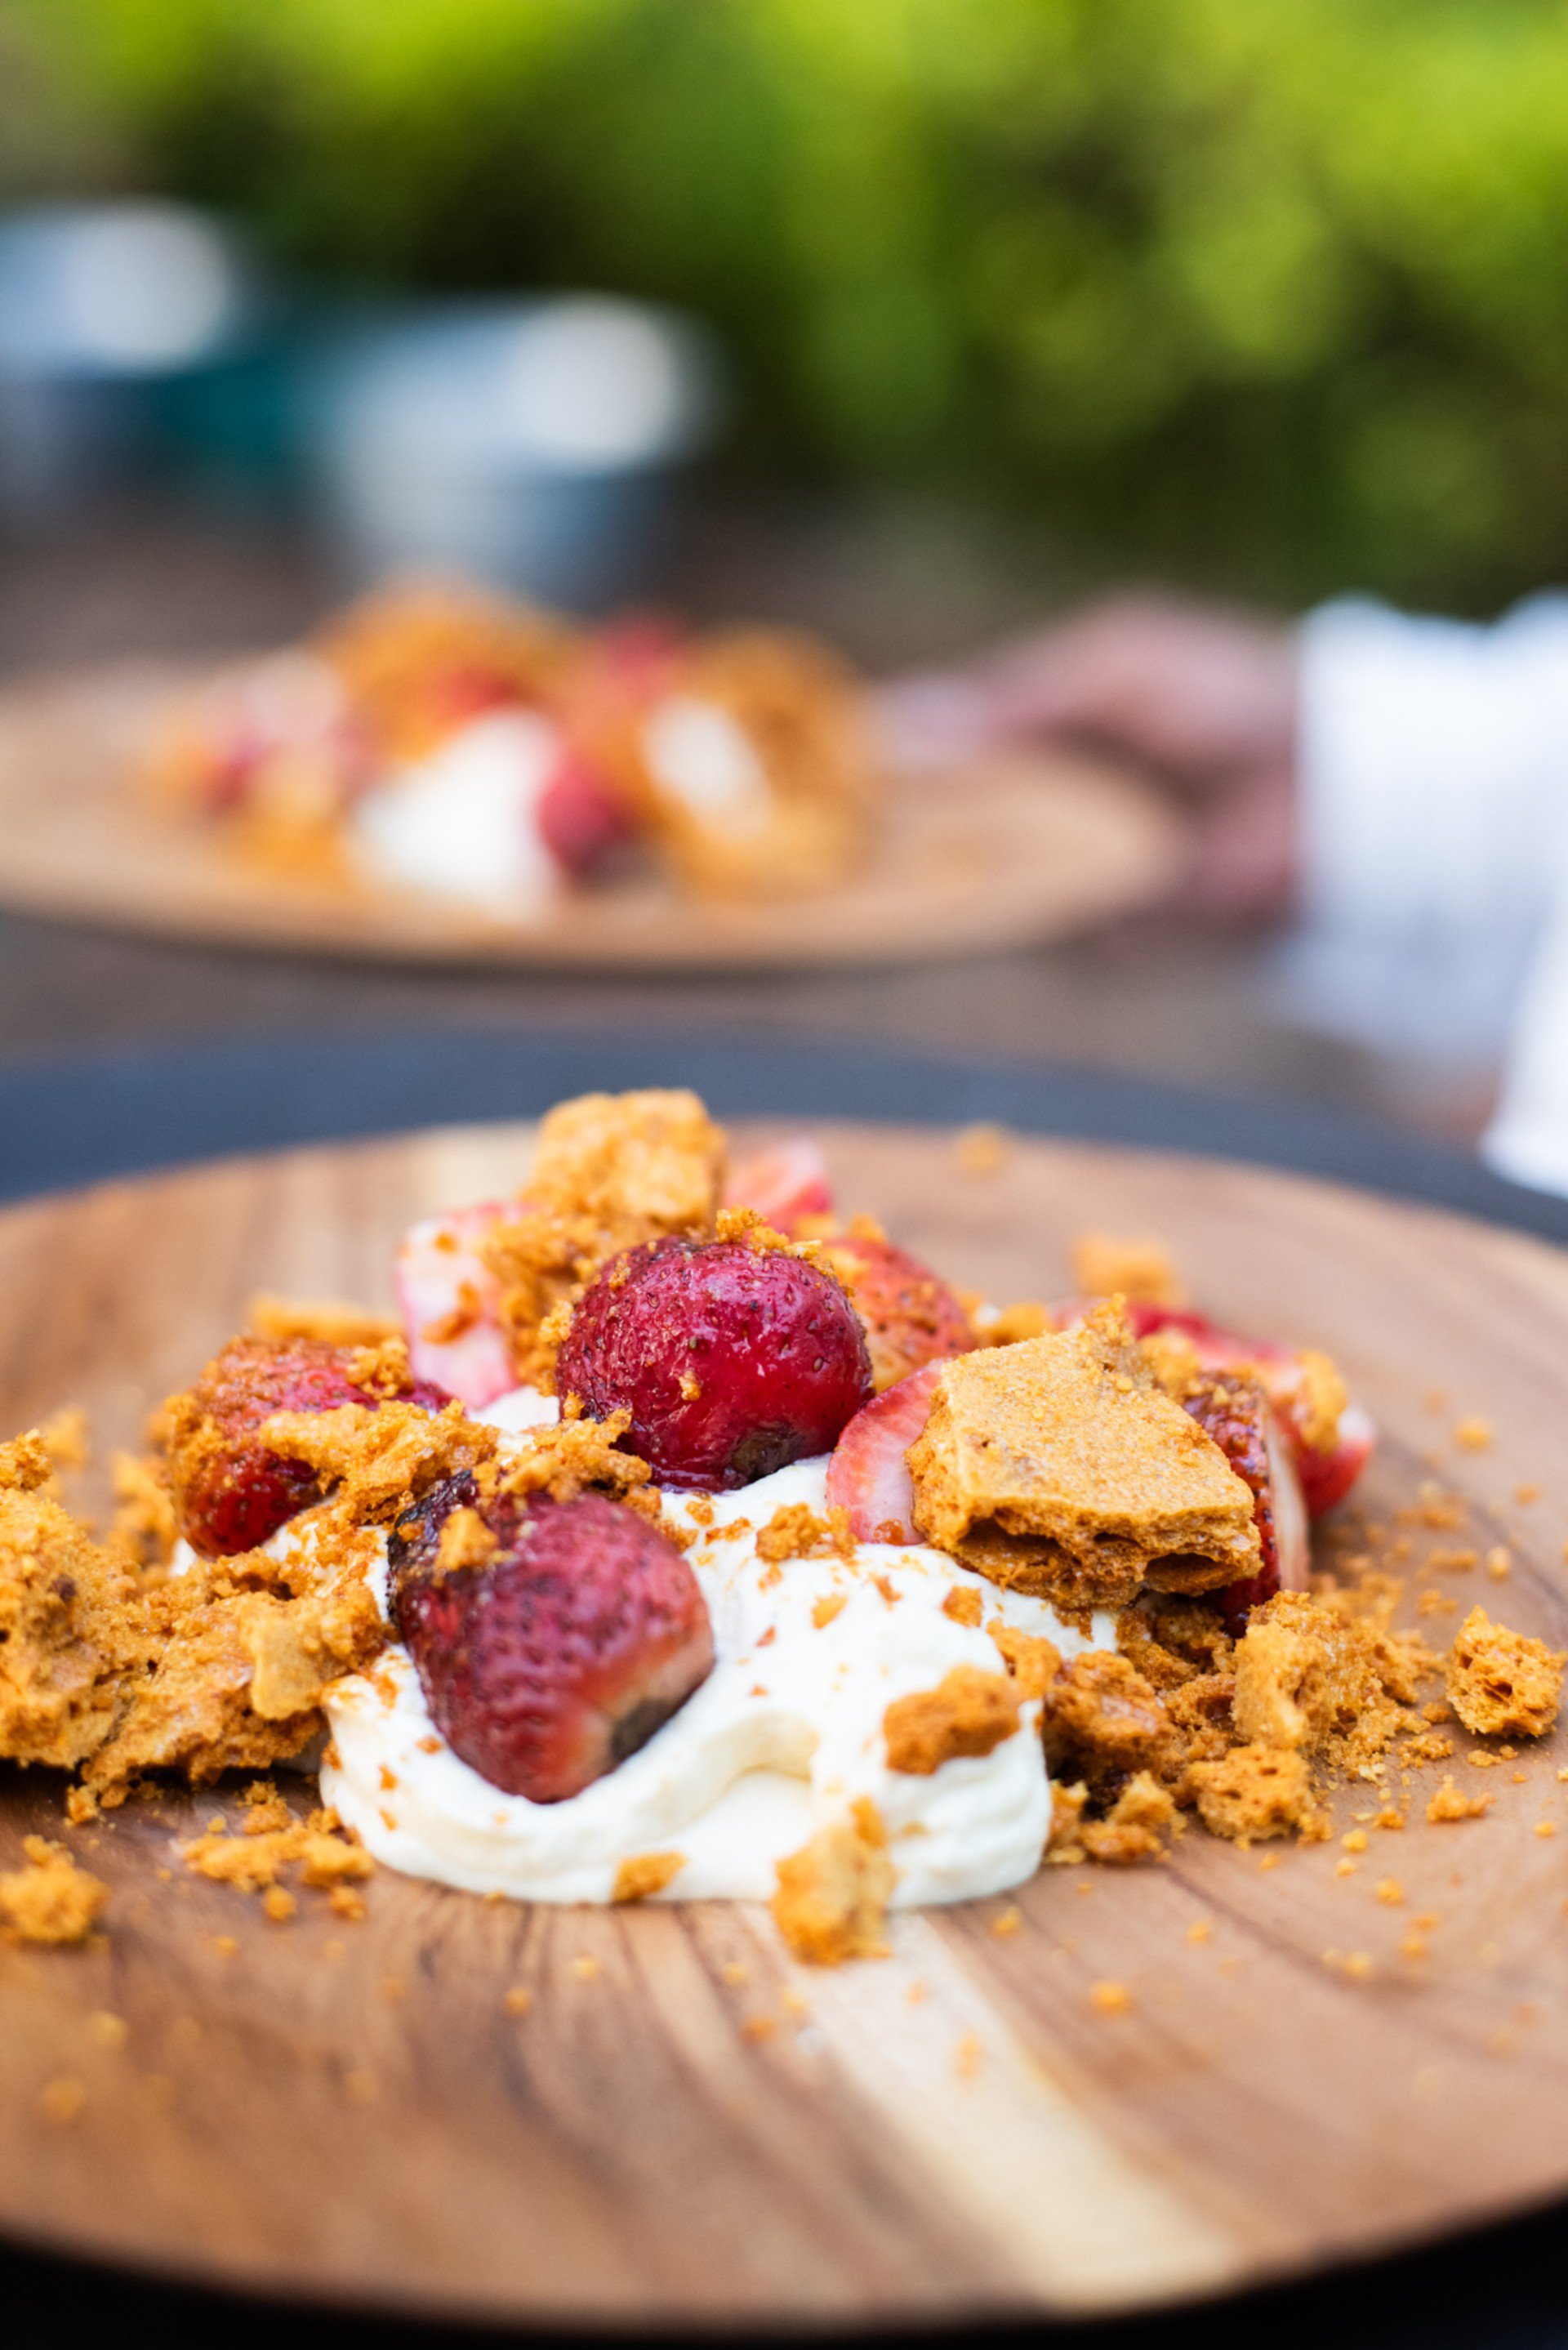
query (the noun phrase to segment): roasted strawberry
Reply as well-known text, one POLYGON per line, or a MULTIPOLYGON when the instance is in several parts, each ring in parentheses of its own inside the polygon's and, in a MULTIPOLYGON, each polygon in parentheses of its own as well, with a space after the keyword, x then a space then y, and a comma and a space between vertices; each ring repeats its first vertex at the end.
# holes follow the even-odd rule
POLYGON ((498 1547, 479 1564, 441 1569, 437 1556, 441 1528, 453 1508, 476 1500, 472 1481, 458 1478, 441 1489, 395 1531, 391 1544, 393 1611, 437 1727, 454 1752, 496 1788, 544 1804, 573 1796, 638 1751, 701 1684, 714 1662, 711 1627, 701 1587, 682 1554, 642 1516, 597 1492, 492 1509, 485 1521, 498 1547))
POLYGON ((891 1388, 926 1363, 971 1350, 978 1342, 971 1320, 952 1289, 918 1260, 877 1233, 851 1230, 826 1243, 828 1257, 844 1280, 866 1333, 877 1392, 891 1388))
POLYGON ((870 1365, 861 1327, 840 1284, 811 1263, 777 1249, 763 1253, 736 1240, 702 1243, 669 1236, 626 1252, 603 1269, 578 1303, 556 1364, 556 1385, 563 1398, 576 1395, 596 1419, 623 1409, 631 1414, 624 1446, 647 1460, 659 1483, 692 1490, 733 1491, 801 1458, 826 1451, 872 1391, 870 1365))
POLYGON ((850 1532, 857 1541, 914 1544, 920 1539, 913 1525, 913 1488, 906 1454, 926 1425, 942 1363, 933 1360, 867 1404, 846 1427, 834 1451, 827 1471, 827 1503, 846 1509, 850 1532))
POLYGON ((805 1218, 832 1216, 834 1202, 826 1161, 818 1145, 810 1137, 795 1136, 742 1158, 732 1167, 724 1193, 725 1205, 754 1209, 773 1229, 792 1235, 805 1218))
POLYGON ((472 1411, 482 1409, 517 1385, 499 1315, 500 1286, 479 1255, 479 1242, 504 1211, 499 1203, 485 1203, 421 1222, 410 1229, 399 1248, 394 1268, 394 1284, 412 1370, 462 1401, 472 1411))
MULTIPOLYGON (((379 1397, 354 1384, 348 1374, 353 1350, 305 1339, 275 1341, 247 1337, 231 1341, 174 1407, 169 1471, 181 1530, 197 1551, 211 1557, 236 1554, 262 1544, 290 1517, 322 1498, 322 1486, 309 1466, 274 1452, 255 1440, 254 1432, 274 1412, 325 1412, 348 1403, 378 1408, 379 1397)), ((436 1410, 449 1399, 428 1381, 412 1381, 402 1391, 407 1399, 436 1410)))
POLYGON ((1251 1610, 1282 1589, 1305 1590, 1310 1559, 1305 1506, 1290 1450, 1262 1388, 1257 1380, 1231 1372, 1222 1378, 1210 1377, 1184 1399, 1186 1410, 1202 1426, 1253 1493, 1262 1563, 1258 1575, 1226 1586, 1216 1595, 1231 1631, 1243 1631, 1251 1610))

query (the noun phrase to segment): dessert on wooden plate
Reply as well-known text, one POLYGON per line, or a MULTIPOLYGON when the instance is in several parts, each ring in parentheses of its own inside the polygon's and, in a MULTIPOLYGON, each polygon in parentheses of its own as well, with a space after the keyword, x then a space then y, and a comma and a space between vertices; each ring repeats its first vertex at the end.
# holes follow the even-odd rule
POLYGON ((872 844, 879 779, 855 679, 820 644, 783 632, 745 629, 691 638, 664 624, 633 621, 588 629, 477 589, 405 584, 366 598, 302 645, 221 674, 170 709, 147 764, 147 788, 254 865, 359 888, 410 889, 522 920, 642 857, 691 897, 737 903, 810 894, 843 883, 861 867, 872 844))
MULTIPOLYGON (((171 1773, 195 1783, 287 1766, 320 1774, 322 1808, 302 1820, 264 1775, 242 1797, 242 1824, 190 1841, 186 1862, 289 1913, 303 1884, 352 1916, 376 1863, 492 1898, 564 1902, 765 1898, 796 1956, 829 1964, 882 1951, 887 1911, 1006 1892, 1047 1863, 1153 1864, 1189 1829, 1241 1841, 1326 1834, 1325 1791, 1350 1776, 1382 1793, 1452 1755, 1444 1722, 1511 1740, 1539 1736, 1555 1719, 1563 1659, 1471 1609, 1445 1659, 1393 1623, 1386 1582, 1314 1572, 1309 1525, 1347 1496, 1375 1438, 1324 1355, 1223 1331, 1189 1308, 1157 1247, 1086 1235, 1071 1299, 1001 1305, 959 1293, 865 1217, 840 1218, 815 1146, 804 1139, 739 1163, 694 1095, 587 1096, 552 1111, 515 1198, 459 1207, 414 1226, 397 1253, 399 1317, 274 1300, 156 1418, 147 1458, 120 1462, 121 1523, 97 1541, 57 1498, 68 1423, 22 1435, 0 1451, 0 1756, 70 1773, 73 1822, 171 1773)), ((96 1928, 103 1893, 57 1841, 38 1837, 0 1887, 0 1919, 16 1937, 70 1943, 96 1928)), ((1444 1779, 1427 1806, 1434 1822, 1485 1808, 1444 1779)))

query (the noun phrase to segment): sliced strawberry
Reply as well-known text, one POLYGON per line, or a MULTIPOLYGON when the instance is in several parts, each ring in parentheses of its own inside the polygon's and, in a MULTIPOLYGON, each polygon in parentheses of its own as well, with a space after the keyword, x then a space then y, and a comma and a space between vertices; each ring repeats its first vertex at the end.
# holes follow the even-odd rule
MULTIPOLYGON (((1250 1367, 1260 1379, 1289 1444, 1309 1517, 1314 1521, 1349 1494, 1377 1441, 1376 1426, 1363 1409, 1352 1401, 1341 1413, 1334 1444, 1325 1451, 1309 1441, 1303 1423, 1305 1367, 1302 1354, 1273 1340, 1248 1338, 1228 1330, 1194 1313, 1129 1299, 1125 1309, 1130 1327, 1139 1338, 1158 1330, 1177 1330, 1191 1341, 1203 1369, 1224 1373, 1250 1367)), ((1071 1300, 1054 1309, 1058 1327, 1071 1326, 1086 1314, 1092 1301, 1071 1300)))
POLYGON ((414 1375, 435 1383, 473 1410, 482 1409, 517 1385, 499 1317, 499 1285, 478 1254, 478 1243, 504 1211, 499 1203, 485 1203, 423 1221, 410 1229, 399 1248, 394 1267, 394 1285, 414 1375))
POLYGON ((797 1135, 742 1158, 732 1168, 725 1191, 725 1205, 752 1208, 774 1230, 792 1235, 804 1217, 832 1215, 834 1201, 826 1158, 814 1139, 797 1135))
POLYGON ((827 1475, 827 1503, 846 1509, 850 1532, 857 1541, 913 1544, 920 1539, 913 1522, 913 1488, 905 1456, 926 1425, 942 1363, 932 1360, 874 1399, 845 1428, 831 1456, 827 1475))
POLYGON ((1231 1631, 1243 1630, 1251 1610, 1282 1588, 1305 1589, 1310 1561, 1305 1508, 1289 1443, 1259 1381, 1231 1374, 1208 1380, 1186 1399, 1185 1408, 1224 1452, 1231 1465, 1252 1491, 1261 1552, 1260 1573, 1225 1587, 1217 1596, 1231 1631))

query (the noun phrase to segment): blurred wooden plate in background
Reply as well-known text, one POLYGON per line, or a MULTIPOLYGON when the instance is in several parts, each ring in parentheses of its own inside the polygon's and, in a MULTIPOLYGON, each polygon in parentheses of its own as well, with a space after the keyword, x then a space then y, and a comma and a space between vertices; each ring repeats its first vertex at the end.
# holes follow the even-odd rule
POLYGON ((0 905, 26 913, 203 941, 369 959, 566 969, 642 968, 670 971, 889 963, 998 951, 1061 937, 1147 905, 1168 886, 1179 864, 1179 829, 1155 793, 1123 771, 1064 754, 1013 754, 895 783, 880 842, 866 872, 848 885, 811 898, 732 907, 682 897, 653 876, 576 892, 551 912, 512 922, 421 893, 348 889, 264 872, 231 854, 219 829, 166 816, 138 792, 132 770, 169 697, 193 683, 193 672, 141 666, 101 669, 12 686, 0 692, 0 905))

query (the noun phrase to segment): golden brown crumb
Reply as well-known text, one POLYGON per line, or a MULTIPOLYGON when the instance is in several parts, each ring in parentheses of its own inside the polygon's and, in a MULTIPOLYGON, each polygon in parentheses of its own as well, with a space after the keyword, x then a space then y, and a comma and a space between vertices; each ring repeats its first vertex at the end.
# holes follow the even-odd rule
MULTIPOLYGON (((348 1840, 333 1812, 319 1809, 302 1821, 290 1816, 287 1826, 274 1825, 271 1804, 257 1808, 262 1824, 234 1837, 218 1830, 183 1844, 181 1856, 194 1873, 249 1893, 278 1892, 285 1871, 297 1871, 298 1881, 308 1887, 329 1891, 370 1876, 375 1863, 360 1845, 348 1840)), ((267 1903, 270 1916, 293 1914, 291 1896, 286 1910, 267 1903)))
POLYGON ((580 1953, 573 1958, 570 1964, 570 1970, 575 1979, 586 1982, 597 1980, 600 1971, 599 1959, 592 1953, 580 1953))
POLYGON ((1105 1980, 1093 1984, 1089 1995, 1090 2004, 1097 2013, 1108 2017, 1121 2016, 1130 2012, 1134 2003, 1131 1993, 1124 1983, 1114 1980, 1105 1980))
POLYGON ((1189 1943, 1194 1946, 1205 1945, 1212 1938, 1212 1924, 1205 1918, 1193 1921, 1187 1929, 1186 1939, 1189 1943))
POLYGON ((1541 1498, 1542 1488, 1537 1483, 1526 1482, 1518 1484, 1515 1489, 1514 1497, 1516 1503, 1524 1506, 1532 1505, 1541 1498))
POLYGON ((103 1744, 122 1709, 126 1689, 147 1652, 140 1586, 122 1562, 91 1542, 85 1532, 45 1490, 53 1474, 47 1453, 36 1432, 0 1448, 0 1758, 70 1769, 103 1744))
POLYGON ((744 2039, 754 2043, 761 2043, 774 2037, 778 2029, 776 2019, 764 2015, 757 2015, 745 2020, 742 2026, 742 2034, 744 2039))
POLYGON ((960 2079, 971 2079, 978 2075, 984 2054, 984 2043, 978 2033, 970 2032, 961 2035, 955 2047, 953 2055, 954 2072, 960 2079))
POLYGON ((1490 1794, 1466 1798, 1458 1789, 1451 1776, 1445 1776, 1440 1786, 1428 1801, 1426 1813, 1427 1819, 1433 1824, 1451 1823, 1483 1816, 1493 1800, 1490 1794))
POLYGON ((572 1501, 591 1488, 603 1489, 622 1501, 643 1505, 656 1523, 660 1513, 657 1494, 646 1492, 650 1475, 647 1462, 618 1447, 629 1424, 629 1413, 620 1409, 600 1422, 580 1416, 524 1431, 504 1457, 493 1456, 482 1464, 476 1480, 483 1495, 504 1494, 520 1500, 542 1492, 559 1502, 572 1501))
POLYGON ((811 1614, 814 1628, 825 1628, 841 1613, 847 1603, 846 1596, 841 1593, 830 1593, 819 1597, 813 1605, 811 1614))
POLYGON ((1165 1856, 1165 1842, 1181 1825, 1173 1797, 1146 1770, 1130 1778, 1104 1819, 1085 1821, 1079 1828, 1080 1842, 1090 1858, 1103 1864, 1125 1866, 1165 1856))
POLYGON ((1012 1139, 1004 1127, 992 1122, 981 1122, 961 1129, 955 1139, 955 1157, 961 1172, 977 1179, 987 1178, 999 1172, 1012 1153, 1012 1139))
POLYGON ((828 1554, 843 1556, 853 1554, 855 1545, 849 1534, 846 1511, 840 1506, 829 1509, 826 1519, 818 1517, 806 1503, 781 1504, 756 1535, 757 1556, 771 1564, 828 1554))
POLYGON ((1071 1254, 1074 1286, 1085 1297, 1107 1297, 1119 1294, 1127 1298, 1176 1308, 1187 1304, 1187 1295, 1165 1246, 1156 1240, 1120 1238, 1101 1231, 1085 1231, 1074 1241, 1071 1254))
POLYGON ((246 1326, 254 1336, 276 1341, 303 1338, 341 1347, 377 1347, 388 1339, 401 1337, 401 1326, 397 1317, 344 1301, 293 1301, 271 1293, 259 1293, 250 1300, 246 1326))
POLYGON ((1007 1347, 1043 1336, 1054 1329, 1054 1324, 1049 1310, 1041 1303, 1031 1301, 1018 1301, 1000 1309, 985 1326, 981 1335, 983 1343, 992 1347, 1007 1347))
POLYGON ((1009 1938, 1017 1933, 1022 1924, 1022 1913, 1016 1905, 1011 1905, 993 1918, 991 1923, 990 1930, 993 1937, 1000 1939, 1009 1938))
POLYGON ((436 1580, 452 1574, 483 1568, 494 1556, 500 1546, 499 1540, 478 1512, 463 1505, 451 1511, 442 1524, 431 1572, 436 1580))
POLYGON ((1498 1581, 1506 1579, 1511 1573, 1512 1561, 1511 1552, 1503 1545, 1496 1545, 1488 1552, 1486 1559, 1486 1571, 1490 1578, 1498 1581))
POLYGON ((1187 1776, 1204 1824, 1211 1833, 1241 1843, 1293 1833, 1311 1838, 1325 1832, 1304 1757, 1300 1752, 1249 1742, 1213 1761, 1190 1764, 1187 1776))
POLYGON ((1162 1699, 1129 1661, 1120 1655, 1096 1650, 1075 1656, 1047 1684, 1044 1700, 1043 1731, 1052 1776, 1083 1775, 1093 1786, 1098 1780, 1160 1766, 1173 1744, 1170 1717, 1162 1699))
POLYGON ((886 1956, 884 1918, 895 1878, 881 1816, 870 1800, 861 1797, 853 1804, 849 1817, 820 1832, 804 1848, 776 1864, 778 1888, 769 1905, 780 1931, 794 1956, 811 1964, 836 1965, 849 1959, 886 1956))
POLYGON ((532 1992, 524 1987, 515 1986, 507 1991, 503 2001, 504 2012, 515 2019, 527 2013, 532 2005, 532 1992))
POLYGON ((1076 1865, 1088 1857, 1081 1840, 1081 1830, 1090 1794, 1085 1783, 1064 1784, 1052 1782, 1051 1827, 1046 1848, 1046 1860, 1053 1865, 1076 1865))
POLYGON ((632 1856, 618 1865, 611 1897, 615 1904, 637 1902, 657 1895, 669 1886, 685 1865, 685 1856, 678 1851, 661 1851, 632 1856))
POLYGON ((629 1247, 672 1233, 705 1238, 713 1232, 723 1171, 724 1140, 694 1093, 647 1091, 618 1095, 592 1094, 558 1105, 542 1122, 536 1159, 524 1198, 498 1220, 481 1245, 482 1258, 501 1284, 501 1315, 518 1381, 551 1387, 556 1355, 575 1300, 603 1264, 629 1247))
POLYGON ((943 1599, 942 1612, 956 1622, 971 1627, 978 1627, 981 1621, 982 1605, 980 1591, 973 1586, 954 1586, 949 1589, 943 1599))
POLYGON ((1470 1612, 1456 1635, 1446 1669, 1444 1688, 1463 1726, 1479 1735, 1542 1735, 1555 1721, 1561 1700, 1564 1654, 1549 1650, 1543 1642, 1492 1623, 1479 1606, 1470 1612))
POLYGON ((969 1665, 952 1669, 936 1688, 898 1699, 886 1709, 882 1721, 889 1769, 909 1774, 930 1775, 950 1759, 986 1756, 1018 1729, 1020 1700, 1006 1675, 985 1673, 969 1665))
POLYGON ((25 1868, 0 1875, 0 1930, 11 1941, 54 1945, 78 1944, 86 1939, 108 1903, 109 1888, 99 1879, 78 1867, 64 1845, 30 1835, 24 1839, 25 1868))
POLYGON ((1385 1906, 1401 1906, 1405 1898, 1404 1887, 1400 1881, 1392 1877, 1386 1877, 1378 1880, 1374 1888, 1375 1898, 1385 1906))
POLYGON ((956 1357, 943 1366, 926 1427, 909 1451, 916 1524, 927 1539, 993 1579, 1076 1607, 1122 1604, 1151 1575, 1198 1590, 1254 1572, 1258 1544, 1251 1492, 1197 1421, 1159 1388, 1113 1300, 1074 1331, 956 1357))
POLYGON ((1054 1644, 1044 1638, 1023 1634, 997 1616, 986 1626, 987 1633, 1003 1659, 1019 1697, 1023 1700, 1044 1696, 1060 1670, 1061 1658, 1054 1644))
POLYGON ((1459 1421, 1453 1430, 1454 1440, 1461 1449, 1479 1451, 1489 1449, 1492 1440, 1492 1430, 1489 1420, 1478 1416, 1472 1416, 1459 1421))

